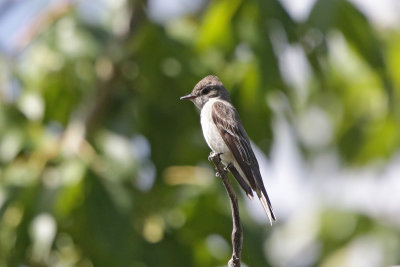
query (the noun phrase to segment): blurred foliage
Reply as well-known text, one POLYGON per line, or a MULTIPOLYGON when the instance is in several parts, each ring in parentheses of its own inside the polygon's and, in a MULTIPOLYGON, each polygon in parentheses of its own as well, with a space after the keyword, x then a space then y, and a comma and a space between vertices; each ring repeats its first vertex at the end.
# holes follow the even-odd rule
MULTIPOLYGON (((267 0, 230 0, 206 1, 199 11, 159 23, 149 18, 146 1, 109 1, 106 15, 92 21, 81 11, 85 2, 67 5, 65 12, 50 11, 39 25, 29 25, 32 36, 27 47, 17 48, 13 55, 1 55, 0 128, 0 266, 210 266, 225 265, 230 255, 231 222, 229 204, 223 188, 213 177, 213 171, 207 162, 208 150, 201 134, 198 115, 191 104, 178 102, 179 97, 189 92, 202 77, 211 73, 218 75, 229 89, 251 139, 267 155, 273 141, 271 125, 275 116, 284 116, 298 133, 297 140, 306 158, 317 156, 320 151, 333 149, 339 152, 345 165, 367 164, 376 159, 387 159, 399 150, 400 134, 399 124, 400 52, 400 32, 378 31, 354 5, 344 0, 317 0, 305 22, 293 20, 279 1, 267 0), (305 79, 306 94, 286 78, 282 53, 295 48, 305 56, 310 72, 305 79), (325 115, 332 125, 332 137, 316 146, 307 137, 310 130, 299 127, 302 116, 313 109, 325 115)), ((321 225, 317 234, 320 245, 319 253, 312 265, 335 266, 337 255, 359 237, 358 231, 367 232, 372 230, 388 239, 399 230, 383 226, 374 219, 343 211, 323 211, 319 220, 321 225), (347 218, 343 223, 333 219, 340 216, 347 218), (338 230, 354 227, 338 236, 338 230)), ((303 266, 273 261, 265 251, 273 231, 284 231, 277 225, 266 229, 266 224, 255 223, 242 207, 244 230, 243 262, 250 266, 303 266)), ((384 263, 389 264, 400 260, 398 255, 384 263)))

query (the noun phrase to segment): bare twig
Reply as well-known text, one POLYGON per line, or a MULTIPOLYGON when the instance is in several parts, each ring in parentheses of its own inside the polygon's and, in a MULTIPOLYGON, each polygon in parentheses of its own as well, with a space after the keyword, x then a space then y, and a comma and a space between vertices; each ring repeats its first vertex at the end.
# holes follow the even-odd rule
POLYGON ((228 267, 240 267, 241 265, 240 258, 241 260, 242 244, 242 227, 241 229, 238 201, 236 195, 232 187, 229 182, 227 175, 227 171, 221 162, 219 154, 211 152, 209 156, 209 160, 213 162, 215 166, 217 171, 216 176, 221 178, 222 180, 230 200, 232 215, 233 228, 231 237, 232 239, 233 253, 231 258, 228 263, 228 267))

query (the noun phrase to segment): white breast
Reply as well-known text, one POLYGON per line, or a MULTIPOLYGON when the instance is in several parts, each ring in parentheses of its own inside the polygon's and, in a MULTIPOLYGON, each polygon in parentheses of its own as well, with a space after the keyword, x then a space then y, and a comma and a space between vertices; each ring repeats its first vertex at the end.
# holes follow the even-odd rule
POLYGON ((221 156, 222 161, 225 165, 228 163, 233 161, 232 155, 229 149, 226 145, 219 132, 212 118, 212 107, 215 102, 220 100, 214 99, 210 99, 203 107, 201 111, 201 124, 204 137, 209 147, 215 152, 219 153, 223 153, 221 156))

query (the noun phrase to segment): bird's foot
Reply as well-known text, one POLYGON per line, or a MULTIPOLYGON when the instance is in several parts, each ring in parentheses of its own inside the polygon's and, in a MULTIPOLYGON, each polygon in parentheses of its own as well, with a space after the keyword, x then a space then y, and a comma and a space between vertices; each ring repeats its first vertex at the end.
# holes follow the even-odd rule
POLYGON ((220 159, 220 155, 224 153, 219 153, 212 151, 211 151, 208 157, 209 162, 210 161, 214 161, 214 158, 218 157, 217 158, 219 163, 220 159))
POLYGON ((209 156, 208 159, 208 160, 213 162, 215 166, 217 171, 215 175, 218 177, 222 178, 222 177, 226 176, 226 175, 228 171, 225 166, 224 168, 223 165, 221 162, 221 160, 220 155, 224 153, 219 153, 212 151, 209 156))
POLYGON ((230 167, 232 166, 232 163, 229 163, 228 165, 224 167, 224 171, 227 172, 228 172, 230 167))
POLYGON ((220 178, 223 178, 221 177, 226 176, 229 171, 229 168, 233 165, 230 163, 226 166, 224 166, 222 170, 218 171, 217 170, 216 176, 220 178))
POLYGON ((228 172, 224 167, 224 169, 216 172, 215 176, 221 178, 222 178, 227 175, 227 171, 228 172))

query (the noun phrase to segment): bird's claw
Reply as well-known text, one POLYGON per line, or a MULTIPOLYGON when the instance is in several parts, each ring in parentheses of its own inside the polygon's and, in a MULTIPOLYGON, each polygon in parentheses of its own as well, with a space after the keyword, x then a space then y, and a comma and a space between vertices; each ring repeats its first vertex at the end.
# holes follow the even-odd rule
POLYGON ((220 161, 220 157, 219 156, 224 153, 219 153, 212 151, 211 151, 208 157, 209 162, 210 161, 213 161, 213 158, 218 157, 220 161))
POLYGON ((232 164, 230 162, 228 165, 224 167, 224 171, 227 173, 228 172, 230 167, 231 167, 232 164))
POLYGON ((225 167, 222 169, 219 167, 221 163, 221 160, 220 155, 224 153, 219 153, 212 151, 209 156, 208 159, 209 161, 213 162, 215 166, 217 171, 215 175, 220 178, 224 177, 227 173, 228 171, 226 167, 225 167))
POLYGON ((222 173, 219 171, 216 172, 215 176, 220 178, 224 177, 227 173, 227 170, 224 168, 222 171, 222 173))

